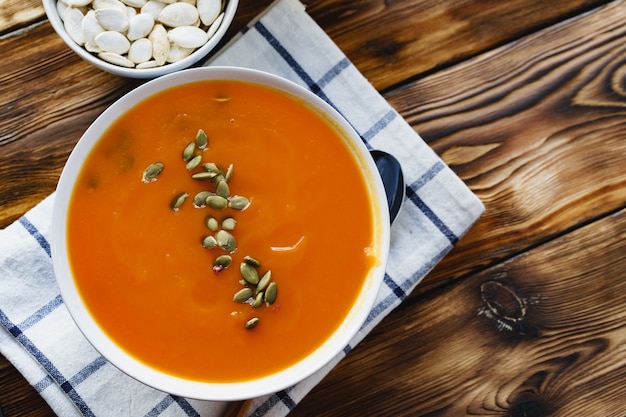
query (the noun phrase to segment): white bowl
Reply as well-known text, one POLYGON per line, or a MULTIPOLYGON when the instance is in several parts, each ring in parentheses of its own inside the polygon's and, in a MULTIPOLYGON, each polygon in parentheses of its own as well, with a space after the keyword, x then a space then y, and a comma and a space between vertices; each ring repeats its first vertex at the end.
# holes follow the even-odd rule
POLYGON ((204 67, 182 71, 152 80, 130 92, 116 102, 97 118, 84 134, 69 157, 61 176, 56 194, 51 233, 53 265, 60 290, 67 308, 80 329, 92 345, 107 359, 125 373, 144 383, 160 390, 185 397, 207 400, 234 400, 251 398, 275 392, 293 385, 314 373, 330 361, 345 348, 364 323, 373 306, 383 280, 388 255, 390 234, 389 215, 384 188, 376 167, 361 139, 341 115, 325 102, 309 91, 291 82, 276 76, 249 69, 226 67, 204 67), (68 206, 76 178, 80 171, 83 161, 105 130, 128 109, 147 97, 171 87, 208 79, 233 79, 259 83, 283 90, 304 100, 325 113, 344 133, 346 142, 356 155, 370 188, 372 208, 375 217, 374 232, 375 245, 378 250, 378 261, 367 277, 355 304, 331 337, 309 355, 293 365, 274 374, 254 380, 230 383, 208 383, 187 380, 162 373, 140 362, 116 345, 99 327, 92 318, 76 288, 68 258, 66 236, 68 206))
POLYGON ((224 36, 230 25, 235 15, 238 4, 238 0, 226 0, 223 20, 215 34, 210 38, 208 42, 196 50, 191 54, 185 58, 173 63, 168 63, 159 67, 143 69, 131 68, 122 67, 105 61, 101 59, 95 54, 89 52, 83 47, 74 42, 65 29, 64 24, 60 17, 56 6, 57 0, 42 0, 45 12, 48 18, 50 23, 55 31, 67 45, 71 49, 83 59, 98 68, 105 71, 119 76, 133 78, 154 78, 183 69, 188 68, 208 55, 214 49, 224 36))

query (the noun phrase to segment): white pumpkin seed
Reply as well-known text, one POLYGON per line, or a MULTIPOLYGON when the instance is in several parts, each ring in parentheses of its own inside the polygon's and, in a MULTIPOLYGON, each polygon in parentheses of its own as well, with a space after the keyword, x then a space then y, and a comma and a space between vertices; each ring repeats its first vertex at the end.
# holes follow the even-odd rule
POLYGON ((140 12, 142 13, 146 13, 151 14, 155 21, 156 21, 160 12, 161 12, 166 5, 165 3, 160 1, 154 0, 148 0, 148 2, 141 8, 140 12))
POLYGON ((197 7, 201 20, 204 25, 209 26, 213 23, 220 13, 222 5, 222 0, 197 0, 197 7))
POLYGON ((129 20, 129 24, 128 31, 126 35, 129 40, 133 41, 141 38, 145 38, 149 35, 151 31, 154 26, 155 22, 154 18, 150 14, 146 13, 140 13, 135 16, 129 20))
POLYGON ((92 9, 96 10, 105 9, 115 9, 123 13, 126 13, 126 5, 118 0, 93 0, 92 5, 92 9))
POLYGON ((173 63, 181 60, 185 58, 191 54, 195 50, 191 48, 184 48, 176 44, 170 44, 170 48, 166 62, 173 63))
POLYGON ((103 9, 97 9, 95 12, 95 16, 98 21, 102 27, 110 31, 124 32, 128 29, 129 23, 128 16, 125 9, 122 11, 112 8, 107 8, 103 9))
POLYGON ((181 2, 178 2, 167 5, 159 14, 157 20, 165 25, 172 27, 189 26, 194 24, 199 19, 199 13, 197 8, 190 4, 181 2))
POLYGON ((140 38, 132 43, 128 52, 128 59, 136 64, 143 63, 149 61, 152 57, 152 43, 146 38, 140 38))
POLYGON ((172 42, 184 48, 197 48, 205 44, 208 40, 208 35, 204 30, 191 26, 181 26, 172 29, 167 34, 167 38, 172 42))
POLYGON ((62 21, 66 20, 65 19, 65 13, 69 6, 61 1, 57 1, 56 6, 57 11, 62 21))
POLYGON ((65 14, 64 26, 66 31, 73 41, 82 46, 85 42, 85 37, 82 28, 82 23, 84 19, 84 14, 77 8, 71 8, 66 9, 65 14))
POLYGON ((155 68, 159 66, 157 62, 155 60, 151 60, 149 61, 137 64, 136 67, 138 69, 144 69, 155 68))
POLYGON ((77 8, 84 7, 90 4, 91 2, 91 0, 64 0, 65 4, 70 7, 77 8))
POLYGON ((167 57, 169 53, 170 45, 167 32, 164 26, 160 24, 155 24, 153 28, 148 37, 148 39, 152 42, 153 48, 153 57, 159 66, 165 64, 167 57))
POLYGON ((97 35, 94 40, 97 46, 101 48, 103 52, 112 52, 121 55, 125 54, 130 48, 130 42, 125 36, 120 33, 116 31, 108 30, 97 35))
POLYGON ((98 52, 98 57, 103 60, 112 64, 128 68, 132 68, 136 65, 134 63, 123 56, 112 52, 98 52))
POLYGON ((218 17, 211 25, 207 31, 207 34, 209 38, 213 37, 219 28, 222 22, 224 17, 224 13, 221 13, 218 17))
POLYGON ((124 4, 133 8, 140 8, 144 6, 147 2, 147 0, 121 0, 124 4))
POLYGON ((138 10, 132 7, 128 6, 126 8, 127 19, 128 18, 130 22, 130 18, 131 19, 138 14, 137 11, 138 10))
POLYGON ((95 16, 95 10, 89 10, 85 16, 82 22, 82 30, 85 37, 85 45, 95 45, 95 36, 105 31, 105 29, 100 25, 95 16))
POLYGON ((101 48, 96 45, 94 40, 94 42, 86 42, 84 46, 87 51, 97 54, 103 52, 101 48))

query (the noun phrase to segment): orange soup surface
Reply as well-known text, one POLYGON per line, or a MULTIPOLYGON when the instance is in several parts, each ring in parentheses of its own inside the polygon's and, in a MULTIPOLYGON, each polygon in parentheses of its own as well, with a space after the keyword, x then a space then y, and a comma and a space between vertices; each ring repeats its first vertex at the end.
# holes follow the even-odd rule
POLYGON ((120 347, 150 367, 188 379, 211 382, 248 381, 283 369, 298 361, 324 342, 344 319, 376 261, 372 211, 368 189, 359 164, 333 124, 295 98, 274 89, 246 82, 216 80, 199 82, 169 89, 136 105, 105 132, 85 162, 71 198, 68 221, 68 246, 71 267, 80 293, 96 322, 120 347), (212 181, 191 179, 193 173, 207 171, 202 165, 211 162, 225 170, 232 163, 233 170, 228 182, 230 196, 245 196, 251 202, 245 209, 197 207, 192 200, 199 191, 216 191, 212 181), (278 289, 275 303, 258 307, 233 301, 233 295, 243 288, 240 266, 246 255, 258 260, 260 276, 269 270, 278 289), (204 237, 217 234, 205 225, 208 215, 220 224, 227 216, 237 220, 231 234, 236 240, 236 248, 231 253, 219 247, 208 249, 200 244, 204 237), (184 147, 194 141, 199 128, 208 134, 208 147, 194 151, 203 158, 201 166, 188 170, 182 156, 184 147), (164 168, 155 181, 141 181, 145 168, 157 161, 163 163, 164 168), (232 264, 219 272, 213 269, 214 259, 226 253, 232 257, 232 264), (172 200, 182 192, 190 195, 177 210, 171 209, 172 200), (244 324, 254 317, 259 319, 257 326, 247 330, 244 324))

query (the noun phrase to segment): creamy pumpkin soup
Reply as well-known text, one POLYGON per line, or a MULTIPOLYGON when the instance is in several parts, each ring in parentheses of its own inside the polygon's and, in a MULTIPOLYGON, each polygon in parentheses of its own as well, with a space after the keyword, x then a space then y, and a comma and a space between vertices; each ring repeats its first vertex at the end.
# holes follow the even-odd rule
POLYGON ((76 285, 94 319, 120 347, 149 366, 169 374, 193 380, 212 382, 244 381, 274 373, 296 362, 323 343, 345 318, 377 258, 370 193, 358 162, 334 125, 298 99, 274 89, 243 81, 211 80, 171 88, 136 105, 107 130, 87 158, 70 200, 68 219, 68 251, 76 285))

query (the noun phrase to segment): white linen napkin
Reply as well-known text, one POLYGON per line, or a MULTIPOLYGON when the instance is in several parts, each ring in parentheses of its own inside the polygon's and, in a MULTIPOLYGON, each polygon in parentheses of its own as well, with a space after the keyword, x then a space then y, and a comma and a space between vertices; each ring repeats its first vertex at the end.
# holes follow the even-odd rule
MULTIPOLYGON (((259 69, 285 77, 310 89, 336 108, 352 125, 370 149, 381 149, 396 155, 402 164, 407 185, 407 196, 400 214, 392 227, 391 250, 384 283, 371 314, 358 334, 334 360, 311 377, 288 389, 250 401, 246 408, 246 416, 284 416, 353 348, 388 314, 398 305, 467 231, 483 212, 484 206, 388 103, 380 96, 323 31, 307 14, 299 0, 278 0, 252 22, 228 45, 206 64, 243 66, 259 69)), ((60 416, 221 416, 231 404, 186 399, 155 390, 121 373, 94 350, 76 327, 64 305, 55 282, 48 241, 54 193, 0 233, 0 352, 8 358, 60 416)))

